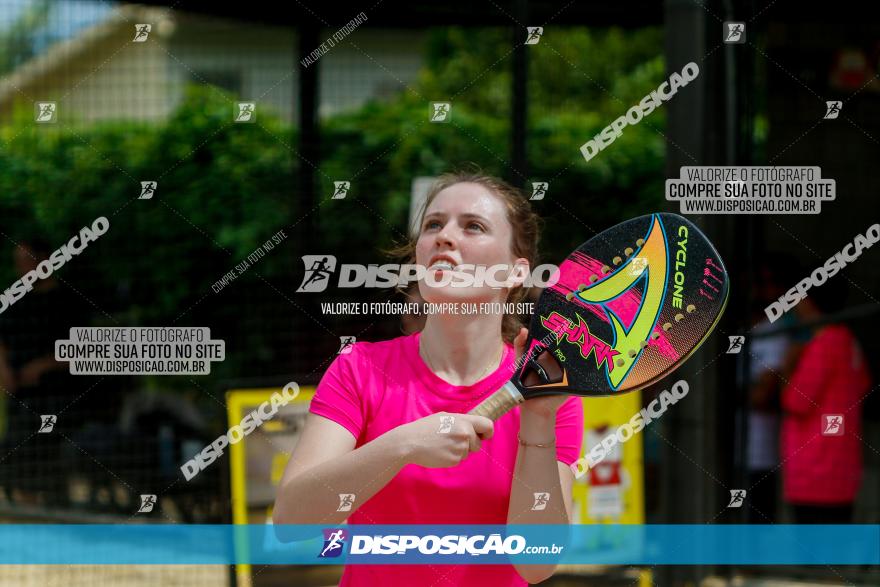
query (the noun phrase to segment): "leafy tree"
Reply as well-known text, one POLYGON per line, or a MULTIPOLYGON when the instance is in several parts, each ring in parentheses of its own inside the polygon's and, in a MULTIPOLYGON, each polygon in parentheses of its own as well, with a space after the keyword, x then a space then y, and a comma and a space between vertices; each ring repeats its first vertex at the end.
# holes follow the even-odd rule
MULTIPOLYGON (((510 152, 510 31, 450 28, 430 32, 426 66, 413 86, 386 101, 375 100, 356 110, 323 120, 317 210, 304 210, 296 193, 301 162, 295 153, 297 133, 270 116, 261 116, 259 125, 232 125, 228 106, 234 100, 214 88, 192 87, 173 116, 162 124, 119 122, 72 128, 65 125, 34 125, 31 111, 0 131, 0 216, 4 235, 39 234, 59 246, 98 216, 108 216, 112 226, 87 255, 76 258, 58 273, 100 308, 95 318, 103 324, 212 325, 214 337, 235 341, 236 352, 213 370, 218 377, 290 370, 292 341, 328 338, 315 321, 303 320, 305 332, 293 332, 289 326, 301 313, 290 301, 302 275, 292 246, 279 247, 216 294, 211 287, 279 229, 286 228, 291 243, 298 239, 298 223, 307 214, 315 214, 319 243, 302 243, 297 252, 336 254, 342 262, 382 263, 381 249, 406 238, 411 187, 414 177, 435 175, 473 161, 490 174, 504 175, 510 152), (450 123, 430 123, 428 102, 446 98, 454 103, 450 123), (329 201, 333 180, 351 180, 350 197, 329 201), (141 181, 159 181, 154 200, 137 200, 141 181)), ((534 180, 550 181, 547 197, 533 204, 547 221, 543 248, 544 259, 555 260, 600 230, 624 218, 658 208, 663 201, 664 112, 662 106, 587 163, 578 148, 661 83, 664 76, 659 29, 621 32, 558 28, 548 32, 538 45, 528 46, 530 67, 528 149, 531 172, 517 181, 524 187, 534 180)), ((16 279, 9 262, 10 239, 0 239, 0 278, 4 289, 16 279)))
MULTIPOLYGON (((163 125, 108 123, 86 129, 35 125, 30 121, 0 130, 0 216, 5 237, 0 244, 0 277, 3 290, 17 279, 10 262, 13 242, 30 235, 40 235, 54 248, 62 245, 100 215, 110 219, 110 230, 89 247, 88 253, 74 258, 56 274, 96 304, 95 320, 106 325, 217 325, 216 338, 237 338, 254 355, 273 358, 272 339, 253 323, 272 311, 281 320, 295 311, 288 303, 267 289, 256 273, 285 289, 292 264, 288 250, 280 246, 259 262, 258 268, 244 272, 223 294, 214 295, 211 286, 297 215, 296 199, 291 192, 297 163, 284 143, 295 144, 294 132, 269 117, 261 117, 262 127, 230 124, 230 102, 214 90, 193 86, 177 112, 163 125), (158 188, 153 200, 138 200, 141 180, 158 180, 158 188)), ((216 367, 219 372, 240 374, 249 356, 237 356, 216 367)))
MULTIPOLYGON (((661 106, 636 126, 630 127, 607 149, 586 163, 578 148, 661 83, 665 76, 662 54, 662 32, 658 27, 636 31, 577 29, 555 29, 529 48, 530 67, 528 148, 531 176, 518 178, 524 188, 534 180, 551 181, 547 198, 534 206, 549 222, 544 241, 545 258, 557 258, 593 234, 625 217, 657 209, 662 205, 665 114, 661 106)), ((510 154, 510 31, 498 29, 453 28, 432 30, 427 43, 426 66, 415 83, 389 102, 375 102, 327 121, 323 130, 327 146, 321 167, 334 177, 357 175, 358 196, 388 223, 368 212, 356 226, 341 226, 330 212, 322 212, 322 238, 338 246, 357 238, 376 243, 404 235, 412 178, 439 174, 468 161, 476 162, 489 173, 504 174, 510 154), (452 100, 451 123, 434 124, 427 121, 428 101, 452 100)), ((375 246, 359 252, 375 258, 375 246)))
POLYGON ((21 14, 4 29, 0 31, 0 74, 5 74, 34 56, 35 50, 33 39, 35 32, 47 24, 50 11, 50 0, 35 0, 24 8, 21 14))

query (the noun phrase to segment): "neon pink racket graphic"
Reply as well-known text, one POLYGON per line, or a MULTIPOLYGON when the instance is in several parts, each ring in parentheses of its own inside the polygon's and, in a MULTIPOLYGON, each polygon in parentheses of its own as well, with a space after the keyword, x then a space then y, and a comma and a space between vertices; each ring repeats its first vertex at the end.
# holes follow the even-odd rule
POLYGON ((625 221, 591 238, 568 256, 560 266, 558 283, 543 290, 531 321, 526 349, 511 380, 470 412, 496 419, 528 398, 560 393, 589 397, 621 394, 648 386, 676 369, 695 351, 715 328, 726 306, 730 281, 718 252, 698 228, 679 214, 657 213, 625 221))

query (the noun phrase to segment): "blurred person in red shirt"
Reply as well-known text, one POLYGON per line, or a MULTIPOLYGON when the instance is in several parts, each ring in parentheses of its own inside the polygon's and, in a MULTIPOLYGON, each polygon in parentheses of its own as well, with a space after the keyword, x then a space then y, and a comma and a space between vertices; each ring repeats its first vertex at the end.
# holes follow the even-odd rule
MULTIPOLYGON (((865 358, 855 336, 844 324, 827 323, 813 326, 813 335, 800 354, 789 358, 789 363, 797 362, 781 397, 783 416, 781 439, 784 500, 791 505, 796 523, 817 524, 836 524, 852 522, 853 505, 862 480, 863 466, 861 440, 862 401, 870 388, 871 378, 865 358)), ((808 296, 796 306, 797 315, 804 322, 818 319, 841 309, 846 290, 842 275, 811 289, 808 296)))

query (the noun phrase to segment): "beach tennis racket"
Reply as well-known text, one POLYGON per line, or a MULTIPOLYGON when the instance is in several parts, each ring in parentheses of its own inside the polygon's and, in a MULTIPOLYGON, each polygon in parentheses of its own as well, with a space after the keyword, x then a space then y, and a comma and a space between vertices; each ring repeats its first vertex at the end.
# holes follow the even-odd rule
POLYGON ((729 278, 717 250, 694 224, 677 214, 657 213, 629 220, 597 234, 570 254, 559 267, 556 284, 545 288, 535 307, 523 356, 516 362, 512 380, 469 412, 495 420, 526 399, 549 395, 612 396, 644 388, 669 374, 687 360, 715 328, 726 306, 729 290, 729 278))

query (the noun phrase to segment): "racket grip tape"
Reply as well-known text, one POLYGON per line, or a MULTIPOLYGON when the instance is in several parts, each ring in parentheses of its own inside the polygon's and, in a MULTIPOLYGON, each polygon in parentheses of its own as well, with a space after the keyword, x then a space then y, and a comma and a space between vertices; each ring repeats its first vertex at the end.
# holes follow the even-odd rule
POLYGON ((502 388, 495 392, 474 408, 468 413, 474 415, 480 415, 495 421, 519 404, 525 401, 521 393, 511 382, 507 382, 502 388))

